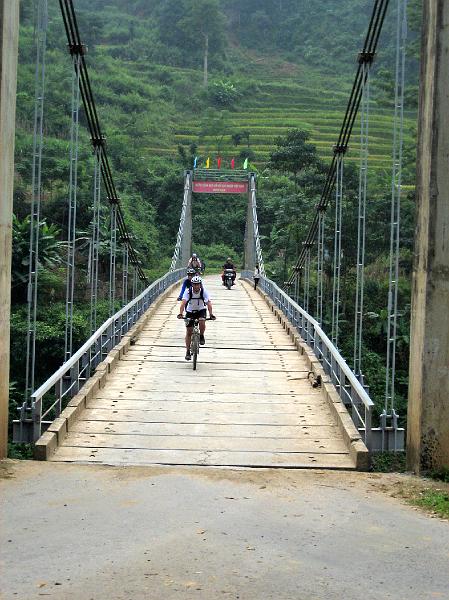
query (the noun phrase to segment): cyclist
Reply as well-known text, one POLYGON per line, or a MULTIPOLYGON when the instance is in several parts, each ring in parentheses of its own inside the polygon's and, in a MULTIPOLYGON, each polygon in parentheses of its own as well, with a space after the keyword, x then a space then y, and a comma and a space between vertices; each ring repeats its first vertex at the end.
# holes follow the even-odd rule
POLYGON ((205 342, 204 331, 205 333, 206 306, 209 313, 210 319, 215 320, 212 310, 212 305, 210 297, 207 291, 202 284, 202 280, 200 276, 196 275, 192 277, 190 289, 185 289, 182 299, 179 311, 177 318, 182 320, 183 316, 184 308, 186 309, 186 338, 185 336, 186 352, 185 359, 190 361, 191 357, 190 347, 193 325, 195 317, 199 319, 200 337, 200 344, 204 346, 205 342))
POLYGON ((182 297, 186 289, 190 289, 191 285, 191 280, 193 276, 194 276, 196 272, 194 268, 188 268, 187 271, 187 278, 184 279, 181 290, 177 299, 178 301, 182 300, 182 297))
POLYGON ((202 263, 200 259, 195 252, 194 252, 188 262, 187 267, 189 268, 193 268, 196 272, 200 272, 202 269, 202 263))
POLYGON ((228 257, 225 263, 222 268, 223 268, 223 271, 221 275, 223 285, 225 285, 224 278, 224 274, 226 269, 231 269, 233 270, 232 281, 232 285, 235 285, 236 271, 235 267, 230 257, 228 257))

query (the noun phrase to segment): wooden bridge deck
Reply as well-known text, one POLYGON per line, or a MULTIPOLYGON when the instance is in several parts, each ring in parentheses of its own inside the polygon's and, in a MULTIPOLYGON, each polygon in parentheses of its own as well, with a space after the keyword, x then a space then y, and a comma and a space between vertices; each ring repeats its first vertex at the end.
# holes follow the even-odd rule
POLYGON ((308 373, 306 365, 280 324, 261 297, 241 281, 231 290, 225 290, 216 276, 206 278, 206 285, 211 295, 217 321, 207 323, 206 344, 200 351, 197 372, 184 359, 184 323, 176 319, 178 308, 175 291, 164 300, 157 312, 150 318, 138 339, 111 374, 106 385, 87 406, 65 440, 52 457, 53 461, 92 462, 117 465, 132 464, 209 465, 251 467, 340 468, 353 469, 354 464, 320 391, 312 388, 307 378, 308 373))

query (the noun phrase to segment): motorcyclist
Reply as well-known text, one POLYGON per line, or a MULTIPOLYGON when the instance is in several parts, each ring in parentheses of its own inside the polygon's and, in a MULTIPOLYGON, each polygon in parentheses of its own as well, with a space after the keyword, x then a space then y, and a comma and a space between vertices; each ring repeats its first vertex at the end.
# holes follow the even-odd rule
POLYGON ((223 285, 225 285, 224 277, 226 269, 232 269, 233 272, 232 277, 232 285, 235 285, 236 271, 235 267, 230 257, 228 257, 224 265, 223 266, 223 270, 221 276, 223 285))
POLYGON ((194 268, 190 267, 187 270, 187 277, 184 279, 181 290, 177 299, 179 301, 181 300, 184 293, 186 289, 190 289, 191 285, 191 280, 193 276, 194 276, 196 272, 194 268))
POLYGON ((195 252, 194 252, 188 262, 187 267, 191 267, 192 268, 198 273, 202 271, 202 263, 200 259, 195 252))

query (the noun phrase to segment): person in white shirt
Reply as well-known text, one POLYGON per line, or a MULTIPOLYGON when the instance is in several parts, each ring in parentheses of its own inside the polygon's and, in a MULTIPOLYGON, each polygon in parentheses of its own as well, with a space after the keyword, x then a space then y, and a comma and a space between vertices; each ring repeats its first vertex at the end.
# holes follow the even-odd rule
POLYGON ((205 342, 204 331, 205 333, 206 306, 209 313, 210 319, 215 320, 212 310, 212 305, 210 297, 207 291, 202 284, 202 279, 198 275, 191 278, 191 287, 185 290, 181 301, 179 313, 176 318, 183 319, 184 308, 186 311, 186 338, 185 336, 186 351, 185 360, 191 360, 190 346, 194 319, 199 318, 200 338, 200 344, 204 346, 205 342))
POLYGON ((254 289, 256 289, 259 282, 260 276, 260 269, 258 264, 256 264, 253 276, 254 282, 254 289))

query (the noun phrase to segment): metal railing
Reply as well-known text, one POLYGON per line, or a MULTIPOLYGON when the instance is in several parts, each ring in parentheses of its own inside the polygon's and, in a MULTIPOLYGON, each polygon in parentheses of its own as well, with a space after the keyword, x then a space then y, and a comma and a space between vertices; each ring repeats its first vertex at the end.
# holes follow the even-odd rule
POLYGON ((149 308, 155 300, 159 296, 172 284, 180 280, 185 275, 185 269, 180 269, 168 273, 154 282, 138 296, 110 318, 87 340, 83 346, 31 395, 31 409, 25 402, 20 411, 20 419, 14 422, 14 442, 35 442, 62 411, 72 397, 76 395, 93 374, 96 368, 107 356, 110 351, 120 342, 122 338, 149 308))
MULTIPOLYGON (((270 297, 276 307, 280 309, 289 320, 320 362, 324 371, 329 377, 342 401, 350 413, 355 424, 361 434, 365 444, 372 451, 372 419, 374 404, 363 386, 359 381, 337 349, 321 328, 317 321, 306 312, 272 281, 262 276, 259 281, 259 288, 270 297)), ((241 275, 244 279, 253 280, 253 274, 249 271, 242 271, 241 275)))

